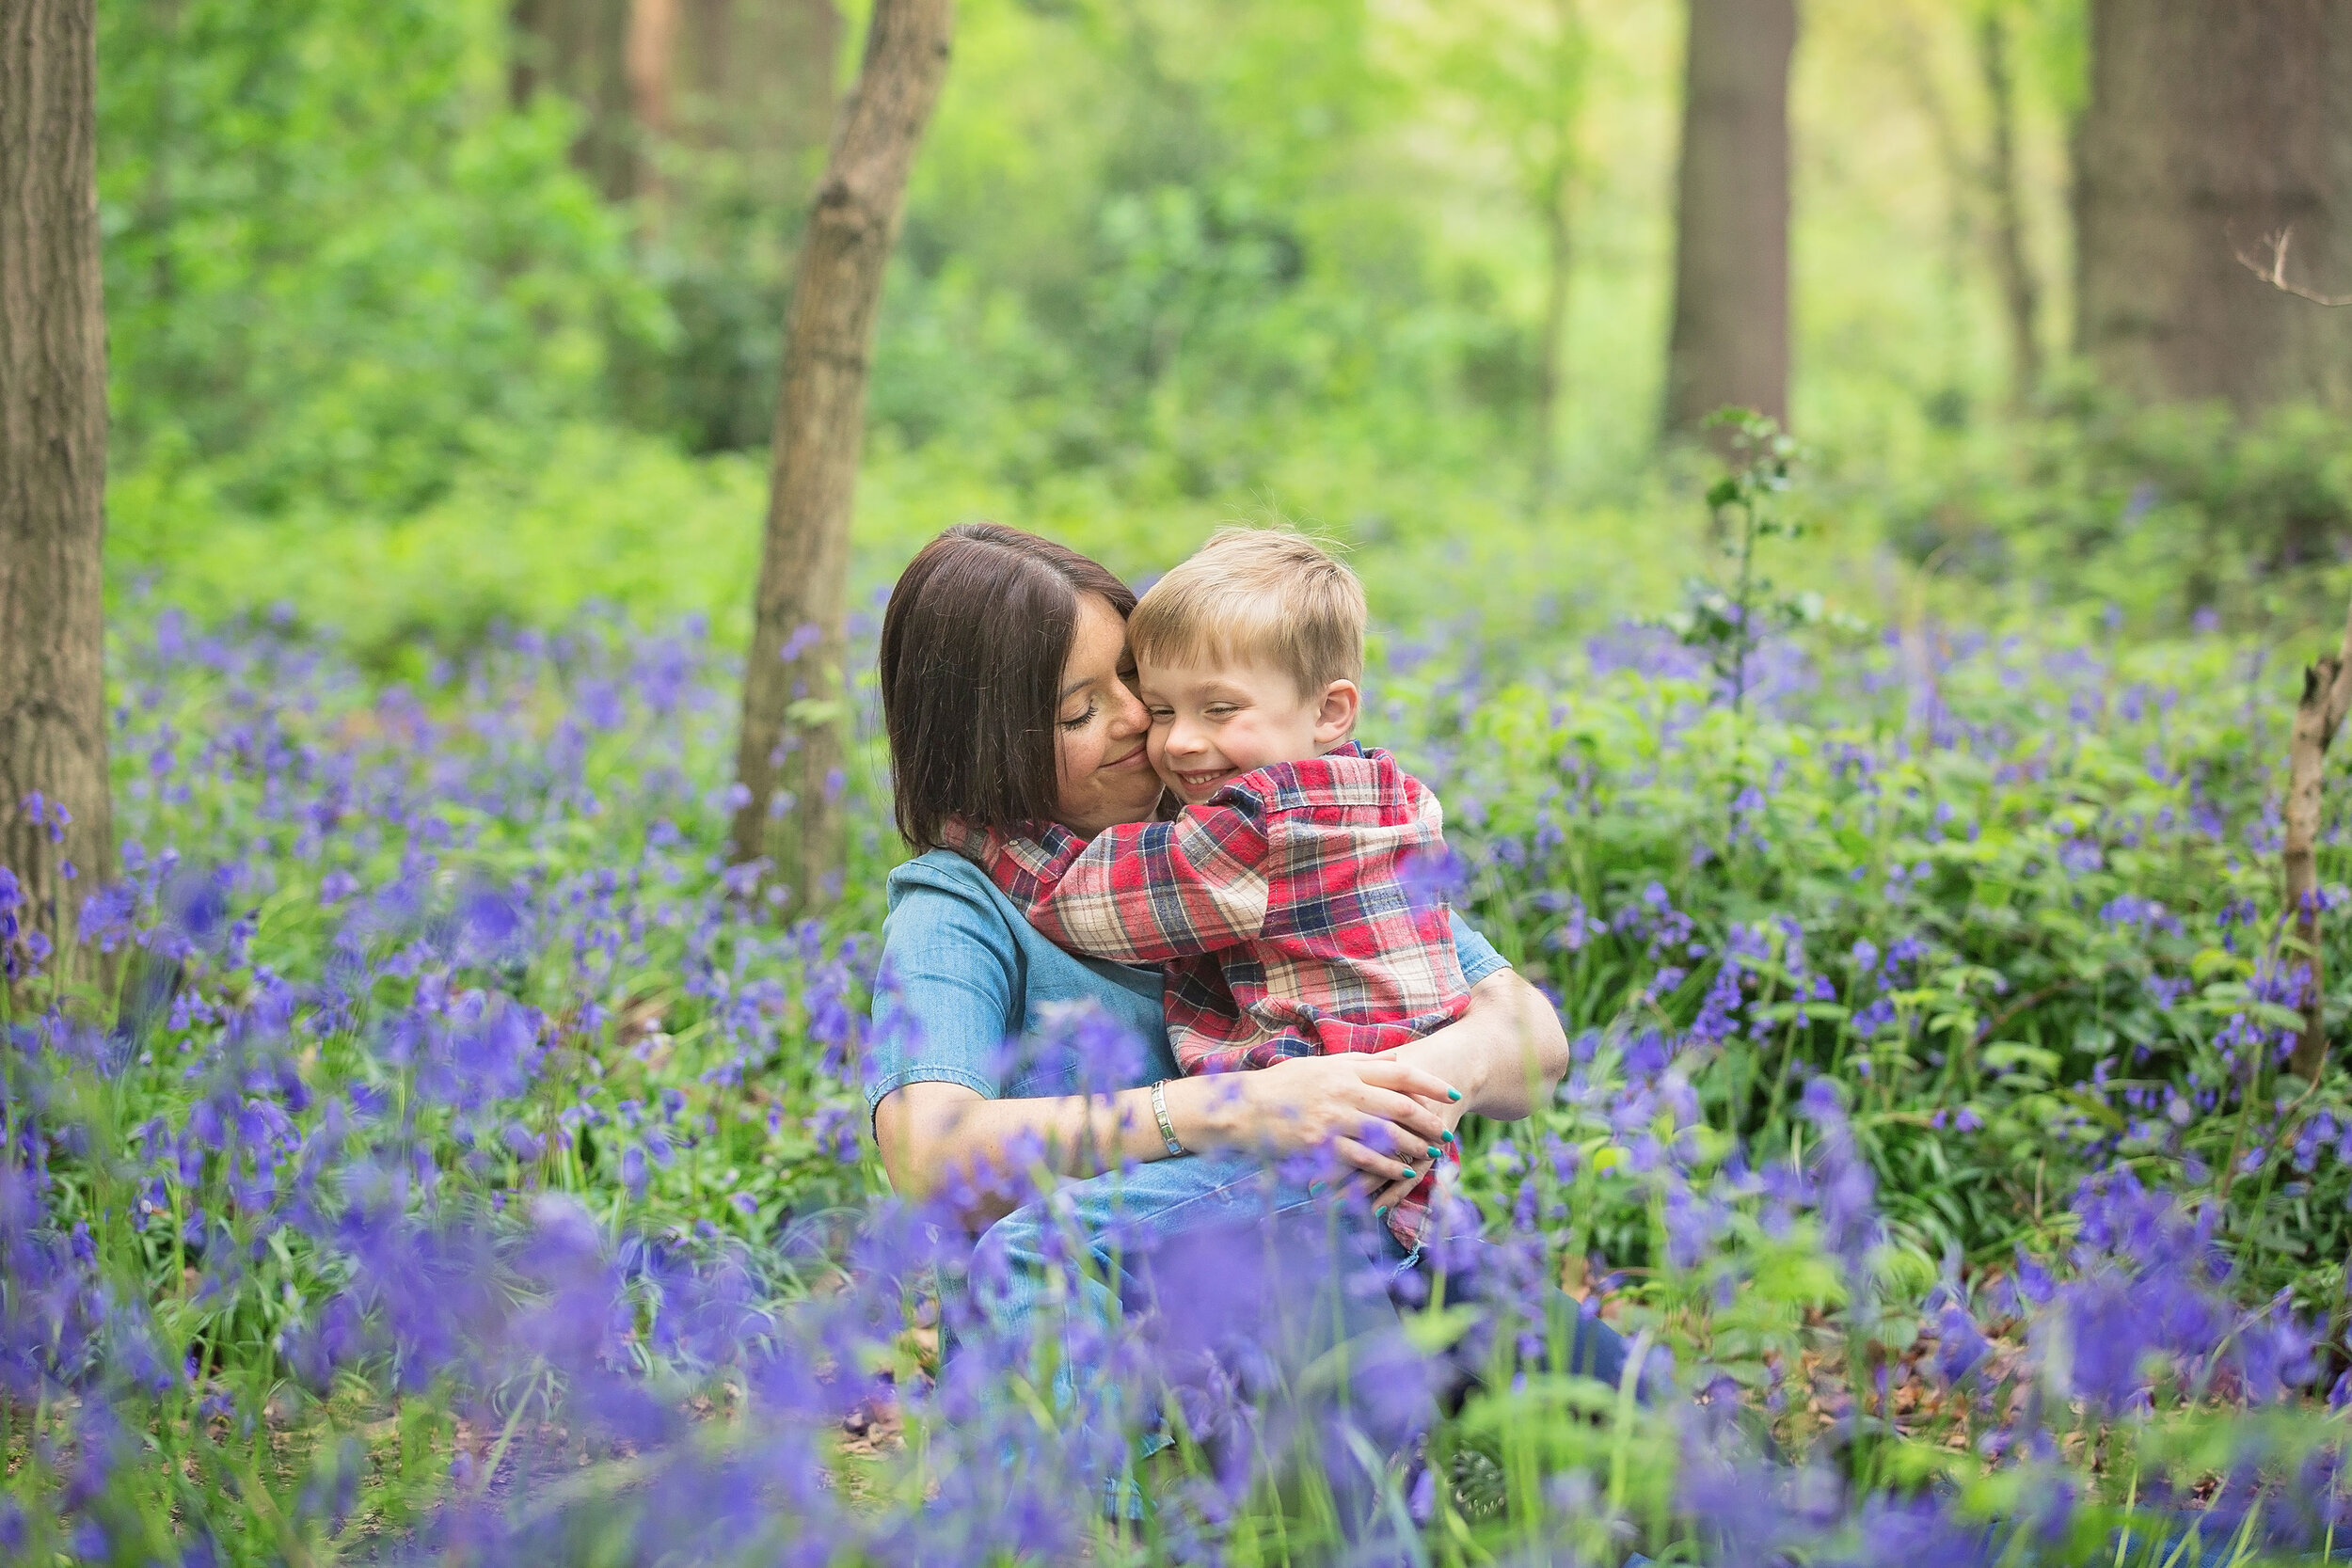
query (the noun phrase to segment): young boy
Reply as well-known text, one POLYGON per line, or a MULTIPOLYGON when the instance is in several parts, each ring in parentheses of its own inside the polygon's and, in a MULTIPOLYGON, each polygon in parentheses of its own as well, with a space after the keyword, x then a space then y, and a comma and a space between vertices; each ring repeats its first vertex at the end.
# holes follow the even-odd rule
MULTIPOLYGON (((1444 854, 1440 803, 1386 752, 1356 746, 1366 602, 1355 575, 1304 538, 1279 531, 1226 530, 1145 594, 1128 623, 1141 698, 1152 715, 1148 759, 1183 808, 1172 820, 1120 826, 1085 842, 1057 824, 1034 824, 1031 837, 950 832, 950 844, 977 861, 1046 937, 1081 954, 1168 965, 1166 1015, 1174 1054, 1186 1074, 1262 1068, 1294 1055, 1387 1051, 1461 1017, 1468 994, 1444 907, 1414 904, 1405 882, 1412 860, 1444 854)), ((1385 1217, 1407 1249, 1417 1245, 1435 1181, 1435 1170, 1385 1217)))

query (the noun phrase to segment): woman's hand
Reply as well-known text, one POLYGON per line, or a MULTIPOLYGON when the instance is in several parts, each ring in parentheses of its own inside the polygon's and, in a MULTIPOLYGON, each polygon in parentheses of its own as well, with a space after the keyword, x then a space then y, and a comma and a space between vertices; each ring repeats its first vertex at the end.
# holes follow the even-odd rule
MULTIPOLYGON (((1422 1171, 1410 1171, 1406 1175, 1393 1180, 1368 1183, 1370 1200, 1375 1211, 1384 1212, 1408 1196, 1422 1180, 1422 1171)), ((1437 1108, 1445 1128, 1438 1141, 1441 1146, 1454 1139, 1461 1118, 1470 1112, 1467 1101, 1460 1102, 1448 1102, 1437 1108)))
MULTIPOLYGON (((1463 1116, 1473 1111, 1494 1119, 1518 1120, 1549 1097, 1566 1070, 1570 1057, 1565 1031, 1549 999, 1515 973, 1503 970, 1480 982, 1471 991, 1470 1010, 1454 1023, 1374 1059, 1397 1059, 1441 1074, 1464 1088, 1464 1099, 1438 1106, 1448 1135, 1463 1116)), ((1391 1180, 1373 1195, 1375 1207, 1391 1207, 1409 1193, 1418 1177, 1391 1180)))
POLYGON ((1548 1101, 1569 1067, 1570 1052, 1559 1015, 1547 997, 1517 974, 1504 969, 1473 986, 1467 1013, 1459 1021, 1382 1054, 1434 1072, 1463 1092, 1462 1110, 1500 1120, 1518 1120, 1548 1101))
POLYGON ((1329 1147, 1341 1160, 1378 1181, 1413 1181, 1431 1166, 1453 1125, 1444 1109, 1461 1101, 1461 1093, 1433 1071, 1387 1053, 1294 1058, 1263 1069, 1182 1080, 1168 1085, 1167 1098, 1180 1140, 1190 1149, 1214 1146, 1251 1148, 1274 1157, 1299 1155, 1329 1147))

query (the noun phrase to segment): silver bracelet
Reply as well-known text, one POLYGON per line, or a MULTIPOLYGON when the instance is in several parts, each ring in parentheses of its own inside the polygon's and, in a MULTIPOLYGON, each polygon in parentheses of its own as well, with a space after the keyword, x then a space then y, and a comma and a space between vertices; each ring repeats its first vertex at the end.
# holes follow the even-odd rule
POLYGON ((1174 1132, 1165 1099, 1165 1090, 1168 1081, 1163 1080, 1153 1083, 1151 1092, 1151 1103, 1168 1155, 1181 1156, 1187 1153, 1174 1132))

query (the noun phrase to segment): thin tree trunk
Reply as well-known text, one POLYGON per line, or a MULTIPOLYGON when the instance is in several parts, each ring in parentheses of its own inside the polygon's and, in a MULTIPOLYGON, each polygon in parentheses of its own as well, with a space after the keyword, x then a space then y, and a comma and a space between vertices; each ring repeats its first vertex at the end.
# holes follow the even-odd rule
POLYGON ((1690 0, 1683 133, 1677 188, 1677 245, 1665 422, 1668 435, 1690 434, 1710 413, 1725 405, 1749 406, 1787 423, 1788 376, 1790 155, 1787 84, 1797 34, 1796 0, 1690 0))
POLYGON ((678 0, 675 118, 679 135, 700 149, 730 152, 740 161, 737 174, 753 207, 762 212, 804 209, 816 173, 813 166, 832 134, 837 107, 836 71, 842 23, 833 0, 678 0))
POLYGON ((739 864, 767 858, 799 911, 821 908, 838 895, 842 863, 841 795, 847 697, 843 676, 849 529, 862 443, 867 363, 887 259, 897 232, 907 177, 945 75, 953 26, 953 0, 875 0, 860 76, 844 113, 804 233, 787 325, 767 527, 747 670, 737 768, 744 795, 732 828, 733 858, 739 864), (792 795, 771 836, 770 807, 780 785, 792 795))
POLYGON ((0 10, 0 863, 13 870, 27 898, 31 924, 50 936, 66 964, 81 901, 112 875, 112 834, 103 673, 103 511, 106 430, 105 356, 95 172, 95 0, 9 0, 0 10), (72 816, 59 843, 51 827, 58 806, 72 816), (27 801, 38 794, 48 822, 36 822, 27 801))
POLYGON ((1538 509, 1551 501, 1559 478, 1558 450, 1560 413, 1565 377, 1565 341, 1571 277, 1572 245, 1569 181, 1564 168, 1554 181, 1546 214, 1547 265, 1539 360, 1533 468, 1533 500, 1538 509))
POLYGON ((638 137, 633 122, 628 56, 631 24, 631 0, 513 0, 508 14, 512 30, 508 91, 517 106, 525 105, 542 86, 568 96, 583 109, 585 119, 572 150, 573 162, 610 200, 625 200, 635 195, 639 171, 638 137))
POLYGON ((2091 88, 2080 143, 2081 341, 2107 383, 2143 401, 2226 399, 2243 410, 2302 396, 2352 406, 2352 319, 2316 318, 2238 266, 2236 252, 2291 226, 2296 258, 2317 288, 2344 291, 2352 277, 2352 0, 2094 0, 2090 8, 2091 88))
POLYGON ((2017 168, 2017 116, 2013 74, 2010 59, 2007 24, 1998 11, 1987 11, 1979 30, 1979 63, 1991 111, 1992 126, 1986 177, 1994 211, 1993 245, 2005 304, 2010 341, 2012 407, 2024 409, 2042 381, 2042 364, 2038 330, 2039 286, 2026 252, 2022 201, 2017 168))
POLYGON ((510 0, 507 16, 508 33, 508 93, 510 104, 516 111, 527 109, 536 95, 544 69, 543 59, 545 32, 542 10, 548 0, 510 0))
POLYGON ((1969 260, 1981 228, 1976 212, 1980 187, 1990 188, 1989 163, 1973 157, 1932 66, 1932 43, 1910 14, 1899 11, 1894 14, 1896 59, 1930 127, 1945 174, 1947 196, 1940 271, 1944 309, 1945 385, 1930 407, 1954 420, 1964 418, 1964 395, 1960 366, 1963 343, 1972 334, 1964 299, 1969 260))
POLYGON ((631 140, 635 167, 632 179, 634 193, 652 206, 660 205, 663 193, 659 149, 674 129, 673 100, 674 61, 678 22, 678 0, 630 0, 623 54, 623 69, 628 88, 633 134, 631 140))
POLYGON ((2067 340, 2076 359, 2087 361, 2090 355, 2090 329, 2086 301, 2089 295, 2084 238, 2088 230, 2089 192, 2085 174, 2087 109, 2077 108, 2069 115, 2066 130, 2066 198, 2068 220, 2073 239, 2069 270, 2069 321, 2067 340))
POLYGON ((2290 1059, 2291 1069, 2315 1082, 2329 1051, 2325 1023, 2325 974, 2318 926, 2316 848, 2322 806, 2325 756, 2352 703, 2352 609, 2348 609, 2346 625, 2338 653, 2308 666, 2293 725, 2282 863, 2285 903, 2292 915, 2296 943, 2308 959, 2309 973, 2303 1003, 2303 1024, 2290 1059))
MULTIPOLYGON (((149 173, 139 204, 139 226, 157 239, 151 272, 154 302, 168 305, 177 291, 170 246, 162 241, 170 233, 174 211, 173 155, 178 143, 176 73, 167 68, 158 75, 152 124, 149 173)), ((159 35, 177 51, 183 29, 183 0, 157 0, 152 24, 159 35)))

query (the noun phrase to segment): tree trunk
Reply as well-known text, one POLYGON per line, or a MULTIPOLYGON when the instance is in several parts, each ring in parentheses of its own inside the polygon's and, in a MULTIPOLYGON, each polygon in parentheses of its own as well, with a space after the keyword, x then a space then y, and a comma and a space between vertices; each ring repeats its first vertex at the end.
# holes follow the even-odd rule
POLYGON ((662 172, 656 155, 657 147, 674 132, 674 57, 678 21, 678 0, 633 0, 629 7, 623 55, 624 73, 628 87, 635 158, 634 186, 637 195, 658 205, 662 194, 662 172))
POLYGON ((2348 610, 2346 626, 2337 653, 2308 665, 2291 732, 2290 780, 2285 808, 2282 874, 2284 900, 2298 945, 2309 965, 2302 1005, 2303 1023, 2290 1059, 2291 1069, 2315 1082, 2329 1052, 2325 1015, 2325 971, 2318 926, 2316 850, 2322 809, 2325 756, 2352 703, 2352 610, 2348 610))
POLYGON ((2079 150, 2080 338, 2095 368, 2109 384, 2143 401, 2225 399, 2244 410, 2299 396, 2352 404, 2352 320, 2320 317, 2250 276, 2235 255, 2289 227, 2303 282, 2322 291, 2352 292, 2352 0, 2093 0, 2090 9, 2091 84, 2079 150))
POLYGON ((1752 407, 1786 424, 1789 364, 1789 144, 1787 83, 1797 33, 1795 0, 1690 0, 1682 147, 1677 184, 1677 248, 1665 423, 1669 435, 1690 434, 1709 414, 1725 404, 1752 407))
POLYGON ((1533 500, 1538 509, 1549 503, 1557 486, 1560 406, 1565 377, 1565 347, 1571 277, 1572 244, 1569 181, 1565 168, 1555 182, 1546 216, 1546 277, 1539 358, 1533 472, 1533 500))
POLYGON ((859 79, 846 106, 803 239, 787 332, 766 534, 746 675, 737 775, 745 794, 732 828, 733 858, 739 865, 767 858, 798 911, 819 909, 838 895, 842 863, 841 774, 848 697, 843 677, 849 528, 862 443, 866 370, 885 267, 898 224, 907 176, 945 75, 953 24, 953 0, 875 0, 859 79), (770 806, 781 784, 792 796, 771 838, 770 806))
POLYGON ((2011 378, 2010 400, 2013 408, 2026 408, 2042 379, 2042 362, 2038 330, 2039 288, 2025 247, 2023 211, 2016 158, 2017 119, 2013 73, 2010 59, 2007 24, 1998 11, 1989 10, 1981 20, 1979 34, 1979 66, 1987 92, 1992 122, 1986 178, 1994 212, 1992 241, 2007 317, 2011 378))
POLYGON ((814 171, 810 166, 832 135, 837 104, 835 69, 842 22, 833 0, 676 0, 679 9, 675 68, 677 134, 696 148, 728 152, 739 160, 739 178, 751 206, 760 212, 797 211, 805 205, 814 171))
POLYGON ((510 93, 519 107, 545 87, 575 100, 585 119, 572 149, 573 161, 609 200, 627 200, 638 193, 641 149, 632 113, 628 54, 631 27, 632 0, 514 0, 508 12, 513 32, 509 79, 510 93))
POLYGON ((511 106, 517 111, 526 110, 534 99, 542 78, 542 37, 540 16, 547 0, 511 0, 508 8, 508 94, 511 106))
POLYGON ((81 901, 112 875, 112 836, 103 670, 103 510, 106 429, 105 358, 95 171, 95 0, 10 0, 0 11, 0 864, 13 869, 29 902, 29 923, 56 943, 65 965, 81 901), (60 837, 53 829, 60 806, 72 819, 60 837), (38 822, 28 801, 38 794, 43 808, 38 822))

